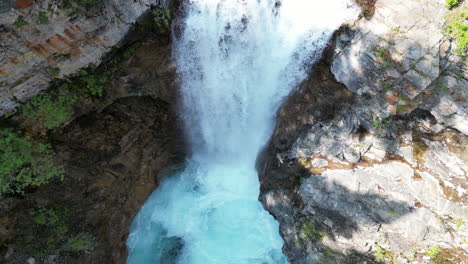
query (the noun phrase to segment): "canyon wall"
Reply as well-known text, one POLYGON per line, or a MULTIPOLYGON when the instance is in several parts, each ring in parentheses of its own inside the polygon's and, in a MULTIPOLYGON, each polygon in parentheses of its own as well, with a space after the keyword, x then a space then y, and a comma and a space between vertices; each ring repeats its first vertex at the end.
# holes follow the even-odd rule
MULTIPOLYGON (((409 1, 388 0, 375 2, 374 8, 354 24, 346 25, 337 33, 334 43, 311 75, 288 100, 278 114, 277 126, 269 146, 259 161, 259 169, 262 186, 261 199, 264 205, 281 223, 281 233, 286 241, 285 250, 292 263, 356 263, 360 261, 391 263, 464 263, 468 261, 466 240, 468 232, 465 222, 468 216, 467 179, 468 106, 467 101, 468 83, 466 59, 454 53, 455 45, 443 33, 451 12, 444 6, 444 2, 427 0, 409 1)), ((466 8, 466 3, 457 8, 466 8)))

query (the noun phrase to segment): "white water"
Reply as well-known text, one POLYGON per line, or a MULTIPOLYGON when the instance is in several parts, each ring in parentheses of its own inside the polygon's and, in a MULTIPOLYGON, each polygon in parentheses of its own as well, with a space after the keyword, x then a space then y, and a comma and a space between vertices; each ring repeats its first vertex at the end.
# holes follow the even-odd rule
POLYGON ((346 20, 357 15, 356 9, 350 6, 350 0, 285 0, 281 2, 272 0, 190 0, 186 7, 186 16, 179 22, 182 29, 180 36, 174 38, 174 50, 183 98, 186 127, 193 153, 185 168, 170 177, 154 192, 138 214, 133 223, 127 244, 129 251, 128 263, 135 264, 157 263, 204 264, 259 264, 288 263, 281 250, 283 242, 279 234, 278 223, 266 212, 258 201, 259 185, 255 162, 258 152, 267 141, 273 128, 275 114, 281 102, 299 82, 305 78, 311 64, 318 58, 333 32, 346 20))

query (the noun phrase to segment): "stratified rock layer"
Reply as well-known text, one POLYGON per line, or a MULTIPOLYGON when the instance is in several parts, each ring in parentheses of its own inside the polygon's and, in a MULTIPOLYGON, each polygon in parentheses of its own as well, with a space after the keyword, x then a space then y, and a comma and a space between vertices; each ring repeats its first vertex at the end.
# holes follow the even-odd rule
POLYGON ((135 22, 153 5, 159 4, 157 0, 128 1, 124 0, 102 0, 91 6, 79 1, 81 6, 75 7, 61 8, 61 2, 51 0, 39 1, 19 0, 13 1, 3 1, 0 8, 0 115, 16 108, 20 102, 24 102, 35 95, 40 91, 46 89, 53 78, 66 76, 90 64, 99 64, 106 53, 122 44, 125 37, 133 27, 135 22), (16 22, 22 19, 26 24, 19 27, 16 22), (47 17, 47 22, 40 22, 40 15, 47 17))

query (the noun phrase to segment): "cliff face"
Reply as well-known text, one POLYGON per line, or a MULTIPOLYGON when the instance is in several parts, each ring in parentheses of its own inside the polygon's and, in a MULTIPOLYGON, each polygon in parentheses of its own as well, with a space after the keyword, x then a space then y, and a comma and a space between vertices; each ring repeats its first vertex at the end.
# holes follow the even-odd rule
MULTIPOLYGON (((148 34, 147 38, 139 41, 131 56, 121 62, 105 87, 105 96, 100 98, 84 96, 75 107, 75 116, 64 126, 43 133, 37 128, 38 120, 30 122, 19 113, 8 119, 0 121, 1 126, 20 128, 36 140, 52 143, 56 154, 56 162, 64 167, 65 173, 63 181, 55 180, 43 186, 28 189, 23 196, 7 195, 0 198, 0 263, 126 263, 126 241, 131 222, 141 206, 154 189, 159 185, 165 171, 183 161, 185 155, 182 134, 176 118, 176 94, 175 69, 172 65, 170 43, 164 40, 167 36, 148 34)), ((129 52, 124 48, 123 53, 129 52)))
POLYGON ((468 232, 465 222, 468 216, 467 179, 468 106, 467 101, 468 73, 465 59, 453 53, 454 45, 443 35, 446 19, 451 15, 442 1, 406 1, 391 0, 375 2, 375 9, 367 7, 366 16, 354 24, 343 27, 322 61, 311 75, 288 100, 279 112, 277 127, 264 157, 260 160, 261 200, 266 208, 278 219, 285 242, 285 250, 292 263, 355 263, 359 261, 394 263, 464 263, 468 261, 466 240, 468 232))
POLYGON ((22 102, 24 102, 48 87, 52 79, 69 75, 91 64, 99 64, 105 55, 114 48, 122 45, 126 36, 134 26, 136 21, 146 12, 150 10, 151 5, 160 4, 159 0, 126 1, 128 0, 62 1, 46 0, 42 1, 22 0, 9 0, 0 2, 0 115, 13 110, 22 102))

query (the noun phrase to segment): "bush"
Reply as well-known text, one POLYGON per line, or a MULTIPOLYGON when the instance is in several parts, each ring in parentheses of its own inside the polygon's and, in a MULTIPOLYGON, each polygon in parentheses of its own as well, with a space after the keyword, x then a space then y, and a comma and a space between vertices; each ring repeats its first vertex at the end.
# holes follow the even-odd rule
POLYGON ((48 95, 38 95, 32 99, 29 103, 24 106, 23 110, 23 114, 27 117, 33 119, 38 120, 44 128, 51 129, 59 126, 72 118, 73 112, 70 106, 77 100, 76 96, 72 96, 60 95, 54 98, 48 95))
POLYGON ((0 193, 22 193, 26 187, 33 186, 38 186, 46 183, 51 179, 55 177, 63 178, 63 167, 54 165, 54 153, 49 145, 46 145, 32 142, 30 139, 26 139, 19 136, 11 130, 7 129, 0 129, 0 193))
POLYGON ((163 5, 159 4, 158 5, 152 8, 152 13, 154 21, 159 30, 162 31, 169 29, 171 18, 170 10, 166 8, 163 5))
POLYGON ((86 89, 90 95, 95 96, 102 97, 104 89, 104 85, 108 80, 110 74, 104 73, 103 72, 100 78, 98 78, 96 73, 88 73, 88 71, 84 69, 82 69, 79 73, 79 80, 83 85, 86 89))
POLYGON ((445 6, 450 9, 460 4, 461 0, 446 0, 445 6))

